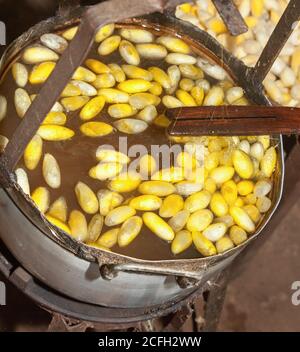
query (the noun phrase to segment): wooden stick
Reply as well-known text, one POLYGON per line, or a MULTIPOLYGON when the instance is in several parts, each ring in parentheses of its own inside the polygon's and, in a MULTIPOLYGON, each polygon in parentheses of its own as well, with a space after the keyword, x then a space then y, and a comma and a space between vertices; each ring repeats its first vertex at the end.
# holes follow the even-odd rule
POLYGON ((168 133, 175 136, 184 135, 191 135, 195 136, 212 135, 226 136, 231 135, 257 135, 284 134, 288 135, 293 134, 300 134, 300 108, 278 107, 252 106, 227 106, 209 107, 190 107, 167 110, 167 117, 173 121, 168 129, 168 133))

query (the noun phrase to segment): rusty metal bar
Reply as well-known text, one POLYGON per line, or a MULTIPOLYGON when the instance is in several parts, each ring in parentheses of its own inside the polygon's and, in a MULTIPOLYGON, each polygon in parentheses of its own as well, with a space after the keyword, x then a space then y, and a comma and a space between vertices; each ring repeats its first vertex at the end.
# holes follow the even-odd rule
POLYGON ((227 287, 230 279, 231 273, 231 265, 229 267, 222 271, 219 276, 216 280, 212 282, 212 285, 208 293, 208 296, 205 303, 205 307, 204 320, 205 320, 204 325, 202 329, 203 332, 213 332, 217 331, 218 324, 220 320, 225 299, 227 287))
POLYGON ((236 36, 244 33, 248 31, 248 27, 240 13, 237 7, 232 0, 212 0, 219 14, 231 35, 236 36))
POLYGON ((88 21, 83 19, 83 21, 75 38, 66 50, 57 64, 53 73, 41 89, 39 94, 31 105, 11 139, 1 157, 1 163, 5 162, 8 170, 12 171, 21 157, 25 148, 54 104, 59 98, 65 86, 72 76, 76 69, 84 59, 91 47, 94 33, 94 29, 89 25, 88 21))
POLYGON ((175 313, 171 320, 168 324, 163 330, 164 333, 169 332, 178 332, 182 331, 182 329, 185 323, 192 317, 193 311, 193 310, 189 304, 185 305, 187 306, 183 306, 180 310, 175 313))
POLYGON ((300 0, 290 0, 290 1, 286 9, 276 27, 273 32, 258 61, 256 65, 249 73, 251 79, 253 83, 257 82, 261 83, 265 78, 270 70, 285 44, 289 38, 295 27, 300 19, 300 0))
POLYGON ((88 328, 89 329, 90 329, 94 328, 94 324, 90 323, 91 322, 80 321, 72 319, 67 318, 57 313, 53 313, 51 322, 50 323, 47 331, 50 332, 86 332, 88 328))
POLYGON ((146 0, 142 2, 139 0, 110 0, 88 8, 84 14, 77 34, 61 57, 50 77, 43 86, 39 94, 33 102, 18 127, 0 158, 0 171, 4 169, 11 173, 24 153, 23 152, 54 104, 59 98, 64 88, 71 78, 76 69, 85 59, 93 43, 95 33, 98 28, 107 24, 120 21, 129 18, 159 11, 161 12, 168 7, 174 7, 183 1, 181 0, 146 0))

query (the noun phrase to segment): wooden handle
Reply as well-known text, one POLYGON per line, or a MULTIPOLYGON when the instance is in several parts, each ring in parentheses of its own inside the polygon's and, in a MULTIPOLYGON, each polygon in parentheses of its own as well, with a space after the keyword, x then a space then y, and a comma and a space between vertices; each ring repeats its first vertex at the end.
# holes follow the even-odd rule
POLYGON ((284 134, 288 135, 293 134, 300 134, 300 108, 278 107, 254 106, 221 106, 219 107, 192 107, 173 109, 167 110, 167 117, 173 120, 168 129, 168 133, 175 136, 182 135, 191 135, 195 136, 212 135, 226 136, 231 135, 257 135, 284 134))

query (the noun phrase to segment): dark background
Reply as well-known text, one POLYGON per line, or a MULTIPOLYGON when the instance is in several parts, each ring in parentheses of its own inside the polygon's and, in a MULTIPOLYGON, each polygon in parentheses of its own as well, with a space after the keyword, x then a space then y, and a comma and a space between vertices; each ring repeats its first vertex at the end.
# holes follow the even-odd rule
MULTIPOLYGON (((233 280, 229 286, 221 323, 218 329, 225 331, 300 331, 300 307, 293 306, 291 300, 291 286, 294 281, 300 281, 300 235, 299 226, 300 202, 290 209, 288 215, 272 234, 263 246, 258 249, 250 262, 246 264, 242 273, 233 280)), ((38 307, 12 286, 7 283, 7 307, 0 307, 0 331, 45 331, 51 319, 50 315, 38 307)), ((7 44, 40 20, 54 15, 58 5, 58 1, 52 0, 0 0, 0 20, 6 23, 7 29, 7 44)), ((81 4, 92 4, 98 1, 82 1, 81 4)), ((0 281, 5 281, 0 273, 0 281)), ((5 49, 0 46, 0 53, 5 49)))

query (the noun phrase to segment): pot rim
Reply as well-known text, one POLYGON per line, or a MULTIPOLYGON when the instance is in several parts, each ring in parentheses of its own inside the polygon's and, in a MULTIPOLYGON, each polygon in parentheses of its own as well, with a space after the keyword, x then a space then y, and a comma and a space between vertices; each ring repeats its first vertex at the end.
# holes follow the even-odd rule
MULTIPOLYGON (((188 273, 192 274, 215 264, 240 252, 259 236, 275 212, 280 202, 283 193, 284 171, 284 156, 282 136, 274 137, 278 144, 278 154, 277 173, 274 182, 276 186, 273 190, 274 203, 271 210, 267 213, 255 232, 248 240, 223 254, 219 254, 211 257, 205 257, 190 259, 152 260, 145 260, 94 248, 79 242, 51 224, 40 214, 29 197, 25 195, 16 182, 13 189, 4 189, 10 198, 25 216, 45 235, 77 256, 92 262, 96 260, 103 265, 127 265, 127 271, 132 264, 136 272, 135 265, 149 272, 150 268, 158 267, 166 274, 169 269, 174 272, 175 268, 181 275, 188 273), (15 192, 20 193, 31 208, 31 212, 36 215, 36 221, 16 202, 15 192)), ((223 67, 235 82, 245 90, 247 96, 257 104, 272 105, 271 101, 265 96, 262 87, 252 86, 247 79, 250 68, 236 58, 206 32, 189 23, 175 18, 170 12, 163 14, 155 14, 123 21, 120 25, 131 25, 138 27, 150 28, 182 36, 189 37, 188 41, 201 49, 202 54, 223 67)), ((3 77, 15 56, 27 45, 38 38, 41 34, 51 31, 58 31, 78 24, 84 8, 78 8, 66 16, 56 16, 45 21, 39 23, 20 36, 7 48, 0 61, 1 75, 3 77)))

